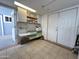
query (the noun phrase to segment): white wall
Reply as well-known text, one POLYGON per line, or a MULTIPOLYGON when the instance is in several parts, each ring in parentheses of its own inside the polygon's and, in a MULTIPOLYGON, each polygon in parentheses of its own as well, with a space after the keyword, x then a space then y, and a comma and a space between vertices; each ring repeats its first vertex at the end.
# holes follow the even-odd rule
POLYGON ((39 15, 38 16, 37 22, 40 24, 41 24, 42 17, 43 16, 39 15))
POLYGON ((78 25, 78 31, 77 29, 79 35, 79 7, 78 9, 78 23, 77 21, 78 25))
POLYGON ((42 35, 44 35, 44 38, 47 39, 47 25, 48 15, 46 14, 47 15, 43 15, 42 18, 41 22, 42 30, 42 35))

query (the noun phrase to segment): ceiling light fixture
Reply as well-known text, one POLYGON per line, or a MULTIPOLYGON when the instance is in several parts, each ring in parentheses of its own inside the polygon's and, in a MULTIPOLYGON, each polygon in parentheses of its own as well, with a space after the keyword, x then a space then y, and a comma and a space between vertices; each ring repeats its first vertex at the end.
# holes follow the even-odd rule
POLYGON ((20 3, 16 1, 14 1, 14 3, 15 5, 26 9, 32 12, 36 12, 37 11, 33 9, 20 3))

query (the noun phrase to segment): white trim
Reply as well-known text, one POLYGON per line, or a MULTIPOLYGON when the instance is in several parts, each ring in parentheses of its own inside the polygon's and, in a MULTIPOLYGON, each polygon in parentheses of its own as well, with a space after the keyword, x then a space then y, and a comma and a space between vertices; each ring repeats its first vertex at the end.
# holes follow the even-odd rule
POLYGON ((2 32, 2 36, 4 36, 4 31, 3 26, 2 15, 0 15, 1 21, 1 26, 2 32))
POLYGON ((12 16, 7 15, 3 15, 4 24, 5 23, 12 23, 13 21, 13 19, 12 16), (5 17, 7 17, 5 16, 10 17, 12 18, 12 21, 10 22, 5 21, 5 17))

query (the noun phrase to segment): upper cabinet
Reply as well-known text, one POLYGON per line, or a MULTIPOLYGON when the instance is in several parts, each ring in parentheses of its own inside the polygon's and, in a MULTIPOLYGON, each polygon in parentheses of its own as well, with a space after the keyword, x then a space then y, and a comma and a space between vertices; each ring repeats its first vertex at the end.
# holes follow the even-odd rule
POLYGON ((22 8, 18 7, 17 10, 17 19, 18 17, 17 21, 23 22, 27 22, 27 10, 26 10, 22 8))
POLYGON ((20 7, 18 7, 17 10, 17 21, 20 22, 33 22, 37 20, 37 14, 29 11, 20 7))

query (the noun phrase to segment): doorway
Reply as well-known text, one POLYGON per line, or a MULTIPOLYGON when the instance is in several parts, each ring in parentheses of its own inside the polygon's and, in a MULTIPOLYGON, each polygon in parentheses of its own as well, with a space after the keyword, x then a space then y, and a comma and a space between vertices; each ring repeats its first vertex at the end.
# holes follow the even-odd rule
POLYGON ((9 7, 4 6, 0 6, 0 49, 2 49, 10 46, 16 44, 15 37, 15 26, 14 28, 15 24, 14 26, 15 22, 14 17, 14 12, 15 10, 9 7))

